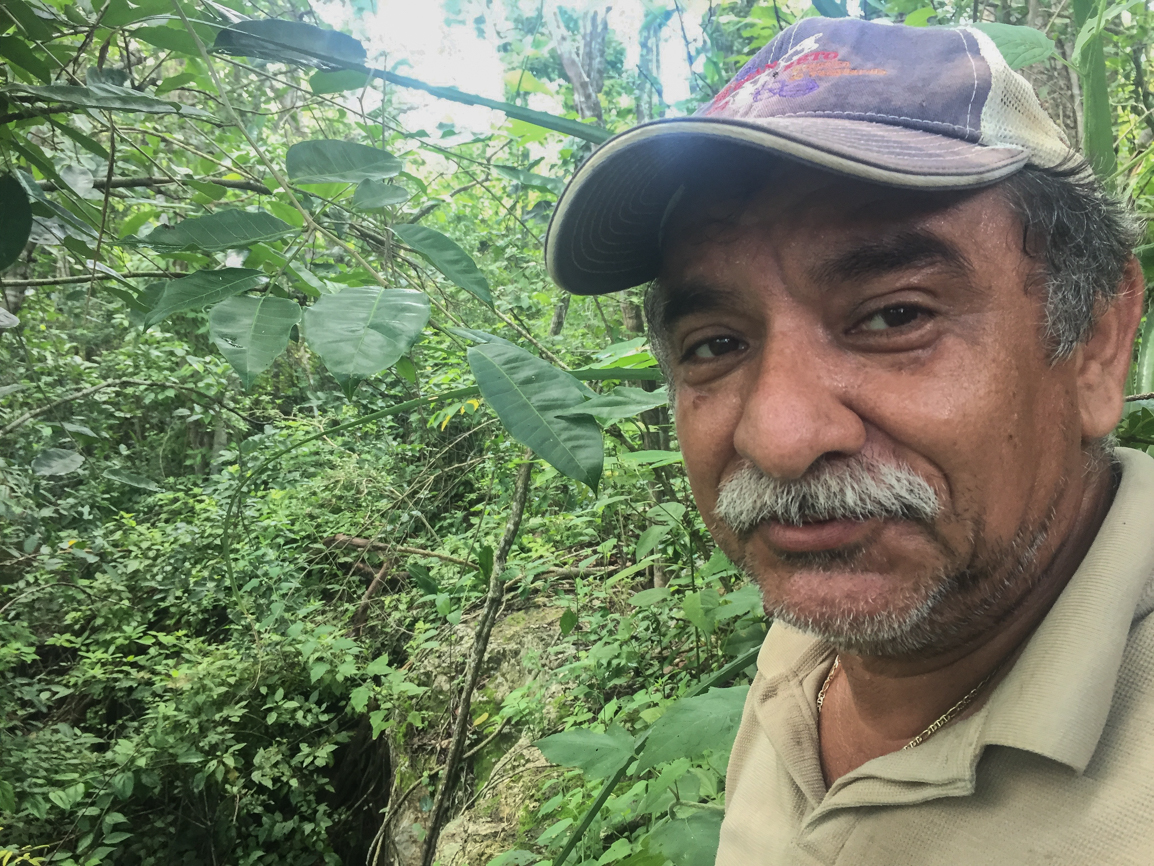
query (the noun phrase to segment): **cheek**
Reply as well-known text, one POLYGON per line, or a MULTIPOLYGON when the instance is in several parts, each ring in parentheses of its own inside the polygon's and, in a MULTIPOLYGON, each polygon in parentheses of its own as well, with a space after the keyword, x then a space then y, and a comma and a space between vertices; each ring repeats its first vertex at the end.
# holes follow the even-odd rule
POLYGON ((733 397, 702 394, 683 384, 678 394, 675 417, 678 438, 682 451, 686 473, 696 502, 702 514, 710 514, 717 498, 717 490, 722 478, 736 456, 733 445, 734 432, 740 417, 740 400, 733 397))

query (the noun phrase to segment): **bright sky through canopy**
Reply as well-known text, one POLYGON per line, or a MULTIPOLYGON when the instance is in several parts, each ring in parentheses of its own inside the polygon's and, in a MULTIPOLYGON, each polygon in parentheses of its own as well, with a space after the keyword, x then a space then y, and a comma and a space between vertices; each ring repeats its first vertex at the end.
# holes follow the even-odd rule
MULTIPOLYGON (((444 3, 434 0, 376 0, 375 10, 358 11, 369 4, 330 0, 314 5, 328 25, 355 36, 364 43, 372 62, 433 84, 451 86, 499 101, 506 98, 502 78, 506 70, 496 46, 513 28, 505 18, 501 2, 488 7, 464 2, 458 19, 468 22, 447 24, 444 3), (486 15, 482 37, 472 20, 482 12, 486 15)), ((434 131, 437 123, 451 120, 458 129, 484 133, 502 121, 489 109, 451 104, 416 91, 405 91, 403 100, 415 108, 404 117, 406 128, 434 131)), ((689 97, 687 57, 676 15, 664 32, 661 57, 662 79, 666 101, 673 103, 689 97)), ((637 35, 645 12, 642 0, 616 0, 608 17, 613 34, 626 46, 626 69, 636 69, 638 57, 637 35)), ((695 42, 700 40, 700 19, 708 0, 681 3, 687 36, 695 42)), ((530 107, 556 113, 562 111, 561 99, 542 94, 530 94, 530 107)), ((563 5, 580 13, 587 6, 604 8, 605 3, 588 4, 578 0, 563 5)))

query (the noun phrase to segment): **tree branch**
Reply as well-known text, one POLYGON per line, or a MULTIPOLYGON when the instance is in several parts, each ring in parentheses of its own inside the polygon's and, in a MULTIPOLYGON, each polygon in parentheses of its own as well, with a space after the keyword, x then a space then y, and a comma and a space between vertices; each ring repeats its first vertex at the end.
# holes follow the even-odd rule
POLYGON ((15 287, 28 287, 58 285, 80 283, 86 283, 93 279, 102 280, 110 280, 136 278, 145 278, 166 279, 171 278, 175 275, 165 271, 137 271, 118 275, 102 273, 63 277, 25 279, 21 280, 0 280, 0 288, 15 287))
POLYGON ((466 668, 463 687, 451 738, 450 750, 439 779, 430 815, 422 858, 422 866, 432 866, 441 829, 444 822, 448 796, 453 778, 461 760, 470 723, 471 698, 480 676, 492 629, 502 604, 504 588, 502 577, 509 554, 518 535, 526 504, 531 478, 533 453, 527 448, 517 474, 507 524, 494 558, 485 605, 474 636, 472 651, 466 668))
MULTIPOLYGON (((173 178, 159 177, 113 177, 107 185, 104 179, 94 179, 93 188, 98 190, 127 188, 152 187, 175 184, 182 182, 173 178)), ((270 196, 272 192, 265 184, 251 180, 235 180, 207 177, 199 180, 230 189, 242 190, 270 196)), ((53 181, 43 180, 37 182, 43 191, 54 191, 59 189, 60 185, 53 181)))

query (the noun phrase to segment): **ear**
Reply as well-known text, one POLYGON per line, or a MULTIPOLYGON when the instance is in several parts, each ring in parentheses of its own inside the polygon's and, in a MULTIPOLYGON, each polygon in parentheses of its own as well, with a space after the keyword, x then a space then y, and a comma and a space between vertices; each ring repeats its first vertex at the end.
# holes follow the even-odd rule
POLYGON ((1145 286, 1142 269, 1136 258, 1132 256, 1125 270, 1116 298, 1096 322, 1091 337, 1078 349, 1077 368, 1077 386, 1082 427, 1082 439, 1086 441, 1108 435, 1118 424, 1123 412, 1125 384, 1132 359, 1133 342, 1142 316, 1145 286))

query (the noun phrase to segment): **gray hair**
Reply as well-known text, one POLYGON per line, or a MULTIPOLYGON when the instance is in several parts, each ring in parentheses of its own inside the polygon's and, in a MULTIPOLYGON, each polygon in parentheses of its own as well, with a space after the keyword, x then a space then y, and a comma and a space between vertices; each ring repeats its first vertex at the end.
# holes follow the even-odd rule
MULTIPOLYGON (((1125 203, 1107 192, 1080 157, 1059 167, 1046 169, 1029 165, 1000 184, 1000 188, 1023 227, 1023 251, 1039 263, 1038 282, 1046 293, 1045 338, 1055 363, 1067 357, 1091 335, 1096 320, 1115 298, 1134 248, 1141 240, 1145 226, 1125 203)), ((667 299, 659 282, 655 280, 645 291, 645 311, 651 348, 673 393, 670 349, 664 314, 667 299)))

